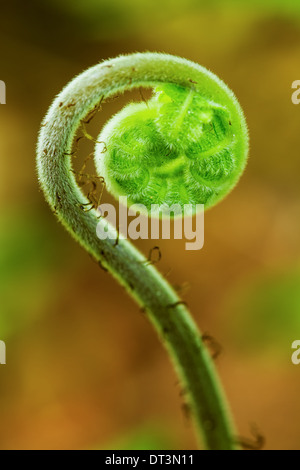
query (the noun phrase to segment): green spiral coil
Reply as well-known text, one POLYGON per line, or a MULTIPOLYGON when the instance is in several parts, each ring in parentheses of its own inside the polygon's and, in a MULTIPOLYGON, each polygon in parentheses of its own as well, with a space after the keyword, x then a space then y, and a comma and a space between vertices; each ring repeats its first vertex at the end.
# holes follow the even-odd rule
POLYGON ((168 83, 154 88, 154 96, 146 103, 131 103, 114 116, 104 127, 99 136, 95 156, 98 173, 105 178, 107 188, 115 197, 127 196, 129 204, 143 204, 149 213, 153 204, 158 205, 160 213, 164 214, 164 207, 192 205, 194 213, 197 209, 197 205, 204 205, 205 209, 214 205, 226 196, 236 184, 245 167, 248 153, 248 134, 242 111, 238 119, 229 107, 202 96, 194 87, 188 88, 168 83), (105 142, 105 151, 102 150, 105 142))

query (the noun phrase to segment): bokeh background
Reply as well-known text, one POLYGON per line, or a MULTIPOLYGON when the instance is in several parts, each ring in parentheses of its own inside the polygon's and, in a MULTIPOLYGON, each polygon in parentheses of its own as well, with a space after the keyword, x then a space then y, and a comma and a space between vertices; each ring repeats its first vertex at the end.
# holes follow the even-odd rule
MULTIPOLYGON (((185 57, 206 66, 222 78, 236 93, 246 114, 250 132, 251 149, 248 167, 238 186, 227 199, 205 215, 205 247, 199 252, 185 251, 183 242, 161 241, 162 259, 158 267, 182 293, 202 331, 210 334, 222 345, 223 351, 216 362, 241 436, 250 438, 251 423, 255 423, 266 438, 266 449, 300 449, 300 367, 291 363, 291 343, 300 337, 300 186, 299 132, 300 107, 291 103, 291 83, 300 78, 300 3, 296 0, 219 1, 215 0, 84 0, 75 2, 71 0, 11 0, 1 3, 0 56, 0 78, 7 84, 7 104, 0 107, 0 156, 1 160, 0 215, 0 339, 7 343, 7 365, 0 368, 0 449, 192 449, 196 446, 191 421, 183 410, 184 399, 166 354, 151 326, 135 304, 108 274, 100 270, 60 226, 46 204, 38 186, 35 165, 35 147, 40 123, 53 98, 72 77, 98 61, 124 53, 147 50, 165 52, 185 57)), ((92 124, 91 133, 98 132, 106 119, 126 101, 125 97, 107 104, 92 124)), ((137 244, 146 255, 153 246, 152 241, 137 244)))

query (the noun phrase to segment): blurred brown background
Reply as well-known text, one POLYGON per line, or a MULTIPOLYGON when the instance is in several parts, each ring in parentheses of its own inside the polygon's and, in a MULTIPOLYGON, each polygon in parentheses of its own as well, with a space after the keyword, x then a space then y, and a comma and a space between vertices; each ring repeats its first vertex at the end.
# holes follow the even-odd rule
MULTIPOLYGON (((234 90, 245 112, 250 130, 251 150, 248 167, 238 186, 227 199, 205 215, 205 247, 199 252, 185 251, 183 242, 162 241, 160 245, 163 257, 158 268, 164 273, 170 270, 169 279, 176 286, 185 284, 184 296, 201 330, 214 336, 221 343, 224 352, 216 361, 241 436, 250 437, 250 424, 255 422, 267 440, 266 449, 300 449, 300 368, 291 364, 291 343, 300 337, 300 235, 299 140, 300 107, 291 103, 291 83, 300 78, 300 7, 297 1, 252 1, 140 0, 30 1, 12 0, 1 5, 0 49, 1 53, 0 79, 7 84, 7 104, 0 107, 0 156, 1 160, 0 213, 0 339, 7 343, 7 366, 0 366, 0 449, 83 449, 87 448, 146 449, 194 449, 195 441, 191 423, 183 413, 179 386, 166 354, 152 329, 135 304, 108 274, 100 270, 60 226, 46 204, 38 186, 35 168, 35 147, 40 123, 53 98, 72 77, 98 61, 124 53, 147 50, 165 52, 185 57, 206 66, 218 75, 234 90)), ((108 104, 91 129, 96 132, 110 115, 122 106, 122 99, 108 104)), ((154 242, 148 241, 137 244, 146 255, 154 242)))

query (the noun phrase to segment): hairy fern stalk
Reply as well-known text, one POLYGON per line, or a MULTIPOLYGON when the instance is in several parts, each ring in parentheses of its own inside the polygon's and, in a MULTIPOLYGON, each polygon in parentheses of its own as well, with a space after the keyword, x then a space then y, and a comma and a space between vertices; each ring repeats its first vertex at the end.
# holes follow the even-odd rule
MULTIPOLYGON (((131 103, 109 121, 102 130, 95 149, 95 162, 100 176, 104 176, 108 189, 116 196, 127 196, 129 202, 144 204, 147 209, 153 204, 203 205, 209 208, 224 198, 237 182, 245 166, 248 152, 248 137, 244 115, 236 98, 223 82, 204 68, 190 61, 165 54, 151 53, 136 53, 103 62, 89 69, 70 82, 54 101, 42 124, 37 149, 37 165, 40 183, 51 207, 65 227, 86 250, 119 281, 143 308, 157 331, 168 352, 187 394, 199 437, 199 443, 204 448, 212 450, 232 450, 237 448, 233 423, 211 358, 202 341, 200 333, 185 305, 164 278, 128 240, 120 238, 118 243, 111 239, 99 240, 96 234, 98 219, 96 210, 87 211, 83 210, 88 201, 77 185, 71 166, 72 146, 78 129, 86 117, 108 98, 125 91, 140 87, 154 88, 154 94, 147 107, 144 103, 131 103), (100 141, 105 143, 106 151, 100 145, 100 141)), ((109 227, 117 239, 118 235, 114 227, 109 227)), ((103 230, 108 221, 103 220, 103 230)))

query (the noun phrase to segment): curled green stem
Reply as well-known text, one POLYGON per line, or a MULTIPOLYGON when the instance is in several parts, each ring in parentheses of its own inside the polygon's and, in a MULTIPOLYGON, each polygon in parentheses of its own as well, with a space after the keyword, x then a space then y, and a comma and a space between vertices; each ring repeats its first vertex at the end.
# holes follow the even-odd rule
MULTIPOLYGON (((200 332, 185 306, 174 291, 162 276, 130 242, 120 238, 118 245, 112 239, 100 240, 96 234, 96 227, 99 222, 95 209, 85 213, 81 206, 88 202, 78 186, 71 168, 71 155, 73 142, 77 131, 82 122, 97 105, 115 94, 141 86, 150 87, 166 82, 189 88, 203 89, 224 103, 229 103, 232 109, 232 97, 214 75, 188 61, 163 54, 144 53, 124 56, 104 62, 91 68, 74 79, 56 98, 44 120, 41 130, 37 150, 37 164, 40 183, 51 207, 66 228, 82 246, 118 280, 145 310, 149 319, 155 327, 167 350, 189 398, 189 402, 202 444, 207 450, 236 450, 235 433, 226 402, 212 360, 202 341, 200 332)), ((237 105, 233 111, 240 120, 240 110, 237 105)))

